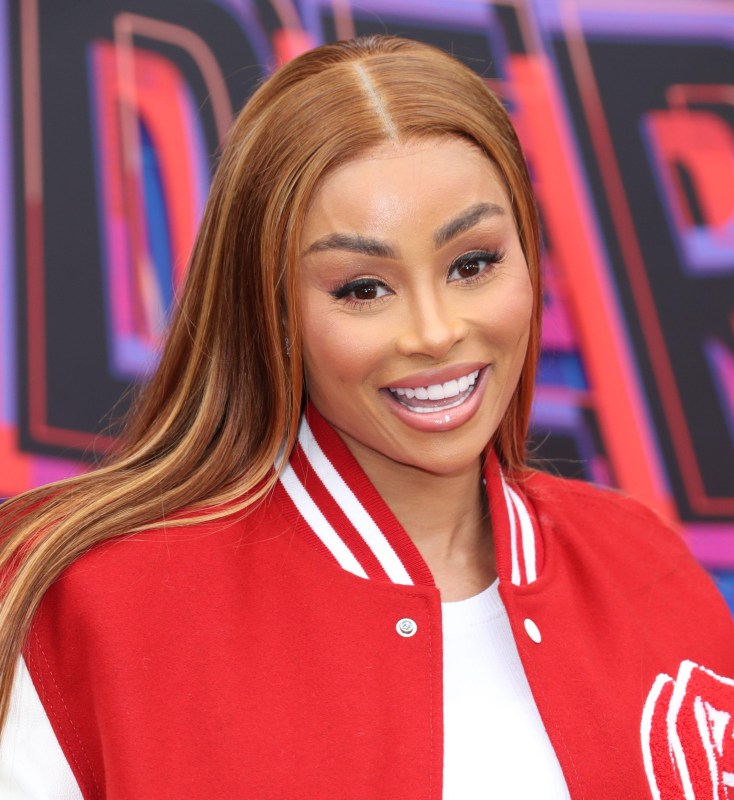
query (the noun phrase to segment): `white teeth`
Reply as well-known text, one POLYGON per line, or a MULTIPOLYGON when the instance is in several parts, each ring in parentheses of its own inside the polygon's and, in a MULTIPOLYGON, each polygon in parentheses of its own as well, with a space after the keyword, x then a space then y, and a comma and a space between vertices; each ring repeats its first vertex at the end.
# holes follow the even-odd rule
POLYGON ((466 398, 464 397, 460 397, 447 402, 439 408, 430 407, 412 406, 405 402, 402 403, 413 412, 418 413, 429 413, 437 411, 445 411, 458 406, 465 402, 466 398))
POLYGON ((449 398, 457 396, 460 392, 458 380, 453 380, 444 384, 444 397, 449 398))
POLYGON ((390 391, 399 396, 407 399, 430 400, 440 400, 453 398, 467 391, 470 387, 474 385, 479 375, 479 370, 476 370, 469 374, 446 382, 441 384, 434 384, 423 387, 405 388, 398 388, 390 389, 390 391))

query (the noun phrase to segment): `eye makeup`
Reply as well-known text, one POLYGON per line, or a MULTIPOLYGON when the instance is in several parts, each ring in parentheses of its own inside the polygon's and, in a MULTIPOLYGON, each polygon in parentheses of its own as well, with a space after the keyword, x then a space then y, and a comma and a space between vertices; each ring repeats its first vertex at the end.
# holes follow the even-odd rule
POLYGON ((457 280, 471 283, 481 278, 489 272, 491 272, 493 267, 502 262, 505 257, 505 251, 498 249, 493 250, 477 250, 466 253, 454 260, 448 270, 448 278, 451 279, 452 273, 467 269, 477 268, 477 271, 472 274, 459 274, 457 280))
POLYGON ((334 298, 339 300, 347 298, 350 294, 354 295, 353 300, 364 301, 370 301, 378 298, 380 290, 387 290, 386 284, 382 281, 378 279, 365 277, 356 279, 348 282, 334 289, 329 292, 334 298))
MULTIPOLYGON (((462 254, 451 263, 447 271, 447 282, 452 283, 460 283, 468 285, 481 281, 490 274, 495 266, 505 258, 505 251, 497 248, 492 250, 478 249, 462 254), (456 273, 457 277, 451 278, 456 273)), ((328 292, 336 300, 345 301, 356 307, 369 307, 373 302, 393 293, 387 284, 379 278, 366 276, 357 278, 336 286, 328 292)))

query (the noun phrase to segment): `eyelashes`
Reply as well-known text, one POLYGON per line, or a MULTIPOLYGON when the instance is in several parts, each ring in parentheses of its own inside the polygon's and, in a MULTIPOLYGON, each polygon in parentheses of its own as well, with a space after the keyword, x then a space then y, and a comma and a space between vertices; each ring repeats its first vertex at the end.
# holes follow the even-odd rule
MULTIPOLYGON (((447 282, 465 285, 471 285, 481 281, 488 277, 496 266, 502 262, 505 256, 505 252, 499 249, 493 250, 478 250, 465 253, 453 261, 447 270, 447 282)), ((377 278, 361 277, 337 286, 328 293, 337 300, 345 301, 350 305, 360 308, 369 308, 377 301, 394 293, 385 282, 377 278)))
POLYGON ((349 282, 331 291, 330 294, 338 300, 344 299, 352 295, 352 299, 361 302, 368 302, 373 301, 379 297, 387 295, 390 291, 385 283, 378 279, 374 278, 360 278, 349 282))
POLYGON ((480 250, 467 253, 461 256, 454 261, 449 269, 448 276, 451 277, 452 273, 457 273, 457 280, 462 280, 468 282, 478 278, 498 264, 504 259, 504 252, 498 249, 491 251, 480 250))

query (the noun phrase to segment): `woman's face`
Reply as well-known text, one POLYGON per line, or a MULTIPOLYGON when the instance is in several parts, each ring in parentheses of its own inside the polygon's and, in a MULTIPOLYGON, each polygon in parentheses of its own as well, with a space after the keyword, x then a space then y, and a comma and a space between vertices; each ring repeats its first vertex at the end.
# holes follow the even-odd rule
POLYGON ((518 381, 526 352, 533 301, 531 284, 506 190, 495 166, 476 148, 459 138, 438 138, 401 145, 385 145, 329 174, 317 193, 305 219, 299 260, 305 373, 309 397, 321 414, 332 424, 360 463, 387 466, 396 462, 438 474, 453 474, 476 466, 480 455, 498 427, 518 381))

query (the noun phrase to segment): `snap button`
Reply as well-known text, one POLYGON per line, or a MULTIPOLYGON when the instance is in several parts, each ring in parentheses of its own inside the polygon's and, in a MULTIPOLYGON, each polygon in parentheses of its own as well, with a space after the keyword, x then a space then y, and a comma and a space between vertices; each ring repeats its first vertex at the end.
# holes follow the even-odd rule
POLYGON ((407 637, 412 637, 417 631, 417 625, 415 621, 409 618, 404 618, 397 621, 396 628, 397 632, 400 636, 407 637))
POLYGON ((542 638, 539 628, 533 620, 528 618, 524 620, 524 626, 527 633, 529 637, 532 641, 536 643, 540 643, 542 638))

